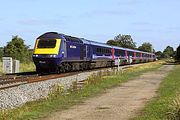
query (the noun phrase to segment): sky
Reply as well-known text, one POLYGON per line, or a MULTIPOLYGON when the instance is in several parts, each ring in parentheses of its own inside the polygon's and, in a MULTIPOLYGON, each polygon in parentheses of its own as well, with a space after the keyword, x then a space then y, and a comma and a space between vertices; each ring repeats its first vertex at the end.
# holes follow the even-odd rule
POLYGON ((175 50, 179 46, 180 42, 180 0, 12 0, 10 1, 0 0, 1 5, 0 10, 0 46, 2 47, 8 44, 6 43, 12 40, 12 36, 18 35, 20 37, 25 40, 25 44, 30 45, 30 49, 34 47, 35 39, 42 34, 46 32, 56 31, 57 32, 62 33, 73 36, 84 38, 91 40, 105 43, 107 40, 112 39, 119 34, 126 34, 131 35, 133 39, 137 46, 139 46, 145 42, 150 42, 153 46, 156 51, 163 51, 168 45, 174 47, 175 50))

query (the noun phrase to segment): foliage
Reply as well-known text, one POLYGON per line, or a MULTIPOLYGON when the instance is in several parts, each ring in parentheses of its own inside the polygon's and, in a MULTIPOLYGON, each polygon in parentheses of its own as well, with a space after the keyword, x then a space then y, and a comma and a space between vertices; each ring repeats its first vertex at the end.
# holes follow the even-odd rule
POLYGON ((107 44, 112 45, 118 46, 121 47, 135 49, 136 48, 136 44, 133 40, 131 36, 132 35, 124 35, 118 34, 120 35, 115 36, 114 40, 109 40, 108 39, 107 44))
POLYGON ((164 50, 163 52, 164 58, 169 58, 174 56, 174 51, 173 47, 169 46, 167 46, 164 50))
POLYGON ((19 119, 24 120, 29 119, 27 120, 34 119, 38 119, 43 118, 49 115, 53 112, 66 109, 76 104, 81 103, 87 98, 93 96, 94 96, 100 93, 103 93, 106 89, 118 86, 122 83, 132 79, 133 78, 138 76, 141 74, 146 73, 144 72, 154 71, 161 66, 159 62, 155 62, 151 63, 147 63, 146 65, 141 65, 134 68, 129 69, 126 71, 122 73, 117 74, 109 73, 109 72, 104 75, 104 73, 100 73, 103 75, 101 76, 98 75, 88 79, 88 83, 84 87, 83 89, 75 92, 70 92, 66 94, 62 95, 62 91, 64 88, 60 84, 55 90, 55 95, 52 95, 53 98, 49 98, 42 100, 28 103, 21 107, 11 110, 3 112, 0 112, 0 119, 8 120, 13 119, 19 119), (60 94, 58 96, 58 92, 59 90, 60 94))
POLYGON ((153 52, 152 44, 148 42, 144 42, 141 46, 138 47, 138 50, 148 52, 153 52))
POLYGON ((24 40, 21 38, 17 36, 13 36, 12 40, 6 44, 8 45, 4 47, 4 56, 12 57, 14 59, 20 60, 22 62, 29 62, 31 59, 31 52, 29 50, 29 46, 28 46, 24 44, 24 40))
POLYGON ((180 61, 180 44, 176 51, 176 59, 180 61))
POLYGON ((156 51, 158 52, 155 52, 156 57, 159 59, 161 59, 163 57, 163 53, 160 51, 156 51))
POLYGON ((108 40, 107 43, 108 45, 119 46, 117 42, 118 41, 112 40, 108 40))

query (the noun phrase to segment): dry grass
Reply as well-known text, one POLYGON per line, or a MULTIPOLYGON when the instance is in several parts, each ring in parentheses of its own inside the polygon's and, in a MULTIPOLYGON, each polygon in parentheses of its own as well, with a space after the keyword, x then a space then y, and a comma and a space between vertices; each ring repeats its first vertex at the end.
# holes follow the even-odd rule
POLYGON ((167 119, 170 120, 180 120, 180 95, 176 97, 169 106, 169 111, 167 113, 167 119))

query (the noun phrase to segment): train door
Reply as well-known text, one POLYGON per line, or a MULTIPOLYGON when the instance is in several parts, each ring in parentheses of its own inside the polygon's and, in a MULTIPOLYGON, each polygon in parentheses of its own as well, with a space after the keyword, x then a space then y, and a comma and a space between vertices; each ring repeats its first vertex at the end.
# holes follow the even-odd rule
POLYGON ((88 45, 84 45, 84 55, 85 53, 84 57, 85 55, 85 60, 89 60, 90 58, 90 47, 88 45))
POLYGON ((67 47, 66 40, 62 39, 61 42, 61 46, 60 51, 62 54, 62 58, 67 58, 67 47))
POLYGON ((80 46, 80 60, 84 60, 84 53, 85 55, 84 49, 84 45, 82 43, 80 46))
POLYGON ((136 52, 134 52, 134 60, 136 60, 136 52))
POLYGON ((65 40, 63 40, 63 48, 62 46, 63 50, 62 53, 64 58, 68 57, 67 56, 67 45, 65 40))
POLYGON ((114 57, 115 51, 114 47, 113 49, 112 47, 112 60, 114 60, 114 59, 115 55, 114 57))
POLYGON ((128 60, 128 53, 126 49, 125 53, 126 57, 126 60, 128 60))

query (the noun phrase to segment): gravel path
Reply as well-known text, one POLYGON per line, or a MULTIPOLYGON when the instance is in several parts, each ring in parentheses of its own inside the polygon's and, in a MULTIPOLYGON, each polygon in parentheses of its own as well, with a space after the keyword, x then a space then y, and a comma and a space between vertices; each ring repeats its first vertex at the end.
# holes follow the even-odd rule
POLYGON ((141 76, 130 81, 122 84, 118 87, 111 89, 107 90, 104 94, 101 95, 93 98, 91 98, 83 102, 82 104, 76 105, 71 108, 67 110, 61 111, 51 114, 52 115, 45 119, 48 120, 127 120, 131 119, 137 115, 144 106, 146 102, 156 95, 156 92, 158 88, 160 83, 170 70, 172 70, 173 66, 174 65, 165 65, 155 72, 149 72, 142 75, 141 76))

